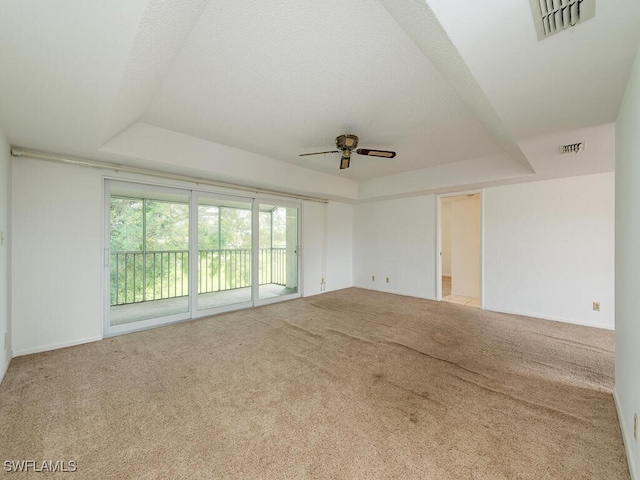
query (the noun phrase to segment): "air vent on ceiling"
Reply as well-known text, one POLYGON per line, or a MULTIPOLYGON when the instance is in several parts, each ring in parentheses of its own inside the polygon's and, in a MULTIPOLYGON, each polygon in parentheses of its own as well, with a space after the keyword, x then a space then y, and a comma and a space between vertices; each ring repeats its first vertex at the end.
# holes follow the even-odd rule
POLYGON ((580 142, 580 143, 569 144, 561 146, 560 149, 560 153, 564 154, 567 153, 577 153, 581 152, 584 148, 584 142, 580 142))
POLYGON ((540 40, 562 31, 595 16, 595 0, 530 0, 533 16, 538 38, 540 40))

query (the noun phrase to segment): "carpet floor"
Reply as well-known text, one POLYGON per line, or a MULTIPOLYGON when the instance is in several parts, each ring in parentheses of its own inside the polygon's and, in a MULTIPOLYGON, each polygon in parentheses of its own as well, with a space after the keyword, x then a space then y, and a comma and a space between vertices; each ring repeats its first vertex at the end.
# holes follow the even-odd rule
POLYGON ((0 390, 0 460, 75 461, 78 469, 70 478, 108 479, 207 478, 308 478, 525 479, 629 479, 629 474, 612 394, 614 367, 614 332, 485 311, 457 305, 353 288, 112 338, 98 342, 13 359, 0 390))

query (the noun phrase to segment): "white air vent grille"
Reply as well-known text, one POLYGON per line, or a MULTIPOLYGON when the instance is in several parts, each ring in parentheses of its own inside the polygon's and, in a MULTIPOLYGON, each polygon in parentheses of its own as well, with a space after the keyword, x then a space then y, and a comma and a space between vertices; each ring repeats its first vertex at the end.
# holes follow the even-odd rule
POLYGON ((560 149, 560 153, 564 154, 567 153, 577 153, 581 152, 584 148, 584 142, 580 142, 580 143, 569 144, 561 146, 560 149))
POLYGON ((537 33, 538 39, 541 40, 575 25, 595 16, 595 0, 530 0, 533 15, 537 33))

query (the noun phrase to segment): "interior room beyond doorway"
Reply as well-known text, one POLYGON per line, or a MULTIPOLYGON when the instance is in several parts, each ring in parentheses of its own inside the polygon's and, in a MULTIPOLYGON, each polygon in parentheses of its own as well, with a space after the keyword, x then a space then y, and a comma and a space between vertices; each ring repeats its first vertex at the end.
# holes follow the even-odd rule
POLYGON ((480 308, 480 248, 480 194, 471 194, 441 198, 440 213, 441 251, 441 271, 442 301, 480 308))

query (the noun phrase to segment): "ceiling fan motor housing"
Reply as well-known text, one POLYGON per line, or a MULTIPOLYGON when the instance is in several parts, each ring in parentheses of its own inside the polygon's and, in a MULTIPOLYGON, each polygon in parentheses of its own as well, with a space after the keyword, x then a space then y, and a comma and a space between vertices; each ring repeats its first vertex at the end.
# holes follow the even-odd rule
POLYGON ((358 143, 358 136, 351 134, 346 134, 336 137, 336 145, 338 149, 342 152, 340 163, 340 169, 345 169, 349 168, 350 164, 350 157, 353 149, 355 149, 358 143))
POLYGON ((336 146, 338 150, 334 151, 317 152, 313 153, 300 154, 300 156, 317 155, 331 153, 341 153, 340 169, 347 169, 350 165, 350 158, 353 151, 360 155, 389 158, 394 158, 397 154, 392 151, 361 149, 356 149, 359 140, 357 136, 353 134, 344 134, 339 136, 335 140, 336 146))
POLYGON ((351 134, 346 134, 336 137, 336 144, 337 148, 341 151, 350 151, 356 148, 358 143, 358 136, 351 134))

